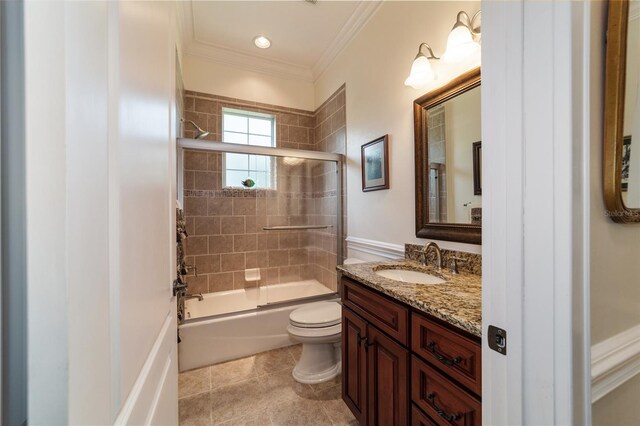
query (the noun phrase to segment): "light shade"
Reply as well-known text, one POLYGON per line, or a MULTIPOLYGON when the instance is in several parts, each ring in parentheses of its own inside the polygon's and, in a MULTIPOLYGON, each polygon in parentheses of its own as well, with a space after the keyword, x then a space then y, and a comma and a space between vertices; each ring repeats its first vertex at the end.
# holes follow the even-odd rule
POLYGON ((410 73, 404 83, 406 86, 410 86, 417 89, 425 87, 430 82, 436 79, 436 76, 432 69, 429 59, 423 54, 419 53, 413 62, 410 73))
POLYGON ((475 56, 480 50, 480 45, 474 40, 469 28, 458 21, 448 36, 446 51, 442 56, 443 63, 452 63, 463 62, 468 59, 475 56))

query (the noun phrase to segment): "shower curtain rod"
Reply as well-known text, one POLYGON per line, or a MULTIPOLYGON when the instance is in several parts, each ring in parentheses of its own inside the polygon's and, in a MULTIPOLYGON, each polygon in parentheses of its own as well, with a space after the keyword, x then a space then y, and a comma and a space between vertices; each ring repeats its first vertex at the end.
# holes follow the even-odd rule
POLYGON ((206 151, 261 155, 297 158, 312 160, 330 161, 342 163, 344 158, 343 154, 327 153, 314 151, 293 149, 272 147, 263 147, 251 145, 243 145, 228 143, 182 138, 177 138, 177 144, 179 148, 206 151))

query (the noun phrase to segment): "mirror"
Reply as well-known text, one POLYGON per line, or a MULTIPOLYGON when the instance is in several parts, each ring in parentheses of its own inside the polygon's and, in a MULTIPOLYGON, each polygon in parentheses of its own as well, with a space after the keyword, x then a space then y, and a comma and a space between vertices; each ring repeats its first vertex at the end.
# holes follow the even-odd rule
POLYGON ((609 1, 609 12, 607 38, 605 85, 604 149, 603 158, 604 195, 607 215, 616 222, 640 222, 640 59, 637 54, 640 50, 640 0, 609 1))
POLYGON ((481 106, 480 69, 478 68, 459 77, 445 86, 433 91, 414 101, 415 160, 416 164, 416 236, 420 238, 428 238, 481 244, 482 198, 481 165, 482 161, 481 126, 481 106))

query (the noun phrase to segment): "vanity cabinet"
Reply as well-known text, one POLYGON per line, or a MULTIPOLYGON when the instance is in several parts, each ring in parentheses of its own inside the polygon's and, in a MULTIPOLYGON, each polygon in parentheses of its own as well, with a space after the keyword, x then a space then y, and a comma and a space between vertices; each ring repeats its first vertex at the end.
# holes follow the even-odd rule
POLYGON ((343 324, 342 343, 343 368, 342 389, 343 399, 361 425, 470 425, 481 425, 481 370, 480 339, 376 291, 351 279, 342 277, 343 324))

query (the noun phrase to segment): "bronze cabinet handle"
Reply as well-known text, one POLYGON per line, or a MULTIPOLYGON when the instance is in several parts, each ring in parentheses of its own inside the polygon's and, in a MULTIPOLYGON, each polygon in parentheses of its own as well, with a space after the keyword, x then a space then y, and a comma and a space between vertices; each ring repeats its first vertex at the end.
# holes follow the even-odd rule
POLYGON ((459 356, 455 358, 451 359, 446 357, 439 353, 438 352, 436 347, 436 343, 432 341, 428 344, 426 348, 441 362, 446 365, 450 366, 454 366, 462 361, 462 358, 459 356))
POLYGON ((448 414, 441 408, 436 404, 435 399, 436 395, 435 392, 431 392, 431 393, 427 395, 427 399, 430 403, 432 408, 436 411, 438 415, 449 422, 451 422, 459 419, 462 417, 460 413, 452 414, 448 414))

